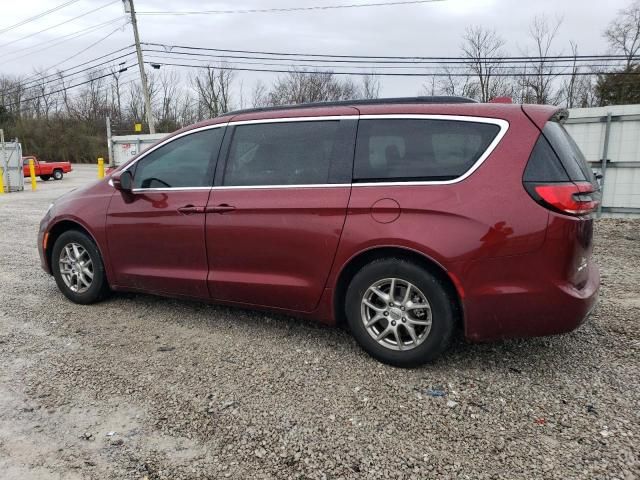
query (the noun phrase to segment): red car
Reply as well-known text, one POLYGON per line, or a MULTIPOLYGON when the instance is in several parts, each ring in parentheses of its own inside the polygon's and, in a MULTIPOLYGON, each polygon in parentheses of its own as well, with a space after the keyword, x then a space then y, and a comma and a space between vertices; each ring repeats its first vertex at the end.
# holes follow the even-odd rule
POLYGON ((46 181, 53 177, 56 180, 61 180, 66 172, 67 173, 72 172, 72 165, 68 162, 48 162, 40 161, 34 156, 27 156, 22 157, 23 167, 23 173, 24 177, 30 177, 30 160, 34 161, 35 176, 39 176, 44 181, 46 181))
POLYGON ((443 353, 459 325, 471 341, 558 334, 578 328, 595 304, 599 283, 599 271, 591 259, 593 228, 592 215, 599 202, 599 187, 579 150, 561 125, 566 112, 550 106, 482 104, 456 97, 423 98, 331 103, 235 112, 178 131, 115 170, 110 177, 64 195, 51 207, 41 224, 38 244, 44 269, 53 274, 60 289, 71 301, 86 304, 100 300, 109 290, 144 292, 275 311, 316 319, 328 324, 347 322, 355 338, 366 351, 383 362, 399 366, 417 366, 443 353))

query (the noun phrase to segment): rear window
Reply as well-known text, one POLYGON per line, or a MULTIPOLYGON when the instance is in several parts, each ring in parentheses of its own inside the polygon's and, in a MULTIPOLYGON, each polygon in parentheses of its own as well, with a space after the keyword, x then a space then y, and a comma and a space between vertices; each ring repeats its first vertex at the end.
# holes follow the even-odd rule
POLYGON ((543 134, 559 158, 571 181, 587 181, 592 183, 596 182, 594 175, 586 159, 573 139, 562 125, 558 122, 550 121, 545 126, 543 130, 543 134))
POLYGON ((366 119, 359 122, 354 172, 354 182, 374 181, 449 180, 462 176, 476 163, 489 147, 500 131, 500 127, 494 124, 451 120, 413 119, 366 119))

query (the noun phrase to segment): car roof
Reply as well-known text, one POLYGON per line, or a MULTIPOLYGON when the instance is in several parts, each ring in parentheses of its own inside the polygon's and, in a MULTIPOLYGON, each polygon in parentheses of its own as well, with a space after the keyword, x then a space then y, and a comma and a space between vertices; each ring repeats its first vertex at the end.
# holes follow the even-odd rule
POLYGON ((503 103, 482 103, 463 97, 436 96, 438 97, 416 97, 342 101, 336 102, 321 102, 250 109, 229 112, 222 115, 184 128, 175 133, 222 123, 291 118, 360 115, 393 115, 406 114, 472 116, 502 119, 508 119, 516 115, 522 115, 523 111, 538 124, 549 119, 558 111, 559 107, 544 105, 526 105, 503 103))

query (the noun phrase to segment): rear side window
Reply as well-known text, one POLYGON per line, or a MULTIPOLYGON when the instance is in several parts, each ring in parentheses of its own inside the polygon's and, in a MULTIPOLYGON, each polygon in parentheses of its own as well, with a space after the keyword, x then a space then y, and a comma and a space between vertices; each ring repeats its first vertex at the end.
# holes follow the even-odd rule
POLYGON ((224 175, 223 186, 253 186, 323 184, 328 183, 331 160, 336 146, 340 121, 300 121, 242 125, 235 127, 224 175))
POLYGON ((176 139, 153 151, 136 163, 133 182, 134 188, 169 188, 204 187, 212 185, 213 162, 217 159, 225 128, 215 128, 193 133, 176 139))
POLYGON ((500 132, 500 127, 494 124, 451 120, 413 119, 366 119, 359 122, 354 172, 354 182, 389 181, 407 181, 452 180, 465 174, 482 156, 500 132))
POLYGON ((548 121, 543 130, 543 134, 559 158, 570 180, 595 183, 595 177, 584 156, 573 139, 561 124, 553 121, 548 121))
POLYGON ((544 135, 540 135, 533 149, 526 167, 523 179, 526 182, 567 182, 570 180, 566 171, 555 152, 544 135))

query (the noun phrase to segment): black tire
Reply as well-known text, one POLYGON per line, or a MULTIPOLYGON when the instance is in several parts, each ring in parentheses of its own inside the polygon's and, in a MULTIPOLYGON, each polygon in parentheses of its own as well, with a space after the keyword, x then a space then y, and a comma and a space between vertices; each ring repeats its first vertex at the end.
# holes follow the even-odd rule
POLYGON ((62 180, 64 175, 62 170, 56 169, 55 171, 54 169, 53 176, 54 180, 62 180))
POLYGON ((66 297, 74 303, 83 304, 89 304, 97 302, 103 299, 110 291, 108 284, 102 259, 97 247, 91 238, 84 233, 76 230, 69 230, 60 235, 56 240, 52 250, 51 265, 52 270, 57 286, 66 297), (64 247, 72 243, 78 244, 84 248, 91 259, 93 271, 93 278, 88 289, 83 292, 75 292, 66 284, 62 277, 59 263, 62 251, 64 247))
POLYGON ((40 177, 42 181, 47 181, 52 177, 49 175, 41 175, 40 177))
MULTIPOLYGON (((382 258, 366 265, 354 276, 347 290, 345 301, 345 312, 352 334, 361 347, 373 357, 386 364, 406 368, 417 367, 433 360, 446 350, 450 343, 455 327, 455 304, 441 280, 422 267, 402 259, 394 258, 382 258), (368 332, 361 315, 361 303, 369 288, 377 282, 389 278, 396 278, 409 282, 423 293, 431 307, 432 320, 430 330, 422 342, 411 349, 399 351, 391 349, 380 344, 368 332)), ((388 317, 383 322, 389 322, 388 317)), ((409 332, 403 327, 403 332, 409 332)))

